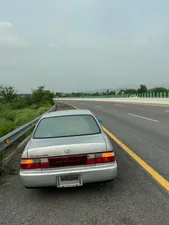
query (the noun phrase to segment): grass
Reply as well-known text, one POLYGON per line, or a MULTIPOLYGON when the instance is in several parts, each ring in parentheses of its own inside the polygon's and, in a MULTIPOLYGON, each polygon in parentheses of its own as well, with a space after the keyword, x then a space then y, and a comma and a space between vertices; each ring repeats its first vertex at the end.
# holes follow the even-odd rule
POLYGON ((10 105, 11 104, 0 104, 0 137, 2 137, 6 134, 10 132, 20 126, 23 125, 28 122, 41 115, 45 112, 49 110, 52 106, 49 104, 40 106, 39 108, 35 105, 30 106, 29 108, 19 109, 13 110, 10 105))

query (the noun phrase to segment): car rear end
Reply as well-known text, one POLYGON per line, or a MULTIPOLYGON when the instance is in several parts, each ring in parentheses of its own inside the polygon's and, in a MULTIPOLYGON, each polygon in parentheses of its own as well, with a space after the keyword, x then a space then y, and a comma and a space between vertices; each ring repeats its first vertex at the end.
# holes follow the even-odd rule
POLYGON ((114 151, 104 152, 75 155, 64 156, 45 158, 33 158, 29 159, 23 158, 21 161, 21 166, 20 175, 22 183, 26 187, 39 187, 52 186, 63 187, 80 186, 86 183, 100 182, 105 181, 113 180, 117 175, 117 164, 115 158, 114 151))
MULTIPOLYGON (((21 163, 20 176, 23 186, 28 187, 38 187, 55 186, 59 188, 62 187, 69 187, 80 186, 86 183, 100 182, 113 180, 117 175, 117 165, 112 145, 108 142, 107 142, 103 132, 99 126, 97 133, 93 133, 89 135, 79 135, 63 137, 39 139, 33 138, 27 146, 24 151, 22 155, 21 163)), ((73 127, 71 133, 76 131, 73 127)))

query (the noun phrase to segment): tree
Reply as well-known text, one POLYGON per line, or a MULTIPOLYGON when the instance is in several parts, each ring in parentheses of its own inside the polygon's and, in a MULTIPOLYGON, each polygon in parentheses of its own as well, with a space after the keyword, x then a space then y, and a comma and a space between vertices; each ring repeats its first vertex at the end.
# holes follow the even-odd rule
POLYGON ((10 103, 17 98, 17 94, 15 89, 13 88, 15 87, 9 86, 5 86, 1 85, 0 88, 0 95, 3 100, 4 101, 8 103, 10 103))
POLYGON ((118 95, 124 94, 127 90, 122 89, 118 91, 118 95))
POLYGON ((107 89, 105 94, 108 95, 110 95, 110 93, 108 89, 107 89))
POLYGON ((116 92, 114 91, 110 91, 110 93, 108 94, 112 95, 116 95, 116 92))
POLYGON ((147 93, 148 91, 147 87, 146 86, 141 84, 139 89, 136 91, 139 93, 147 93))
POLYGON ((48 102, 52 104, 53 104, 53 99, 55 96, 55 94, 54 93, 49 91, 50 90, 45 90, 45 87, 43 86, 39 86, 36 90, 32 90, 32 94, 31 99, 32 97, 32 103, 35 104, 39 105, 40 104, 45 104, 43 103, 48 102))
POLYGON ((161 93, 159 92, 165 93, 163 92, 168 92, 168 89, 163 87, 157 87, 150 89, 150 92, 154 93, 152 92, 156 93, 158 92, 161 93))
POLYGON ((135 89, 128 89, 124 91, 124 94, 136 94, 137 92, 137 90, 135 89))

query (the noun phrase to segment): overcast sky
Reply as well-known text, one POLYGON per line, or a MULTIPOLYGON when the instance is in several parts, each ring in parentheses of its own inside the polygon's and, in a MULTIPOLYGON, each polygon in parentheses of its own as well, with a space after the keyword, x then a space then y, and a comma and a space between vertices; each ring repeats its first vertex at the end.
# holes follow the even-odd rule
POLYGON ((28 92, 39 85, 44 85, 53 91, 78 91, 95 90, 103 88, 118 88, 138 85, 141 83, 151 86, 169 85, 169 0, 47 0, 0 0, 0 84, 9 84, 16 87, 19 92, 28 92))

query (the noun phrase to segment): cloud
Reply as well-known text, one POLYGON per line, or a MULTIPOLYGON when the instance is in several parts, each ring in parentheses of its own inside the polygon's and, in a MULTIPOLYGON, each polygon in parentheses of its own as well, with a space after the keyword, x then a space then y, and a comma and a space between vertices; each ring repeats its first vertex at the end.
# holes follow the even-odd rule
POLYGON ((10 29, 12 26, 13 25, 9 22, 0 22, 0 31, 7 30, 5 29, 10 29))
POLYGON ((26 47, 27 45, 28 44, 16 35, 13 33, 13 25, 9 22, 0 22, 0 46, 1 46, 5 47, 3 46, 18 47, 26 47))
POLYGON ((46 84, 54 91, 60 90, 73 91, 84 89, 97 89, 105 87, 117 88, 123 86, 127 83, 139 84, 140 83, 155 83, 168 82, 169 65, 168 61, 169 55, 169 24, 168 26, 169 15, 167 10, 169 6, 169 1, 160 1, 156 0, 128 1, 124 0, 116 1, 103 1, 89 0, 85 1, 73 0, 70 2, 67 0, 58 1, 28 1, 18 0, 20 7, 9 7, 8 1, 4 1, 0 8, 0 12, 1 18, 6 17, 12 20, 0 23, 0 65, 1 83, 7 83, 9 82, 23 92, 39 85, 39 81, 46 84), (39 2, 41 2, 41 10, 39 10, 39 2), (23 40, 29 39, 28 43, 23 40), (69 79, 69 83, 64 81, 69 79))

